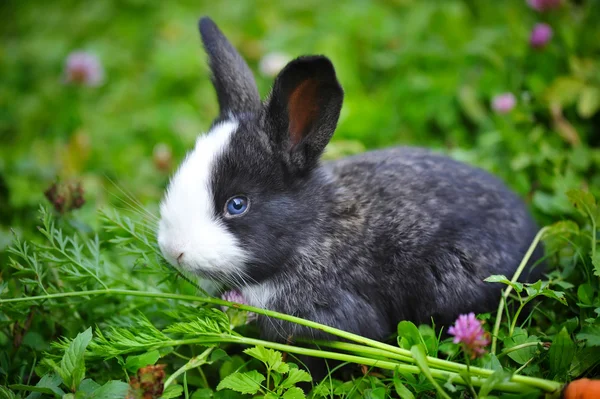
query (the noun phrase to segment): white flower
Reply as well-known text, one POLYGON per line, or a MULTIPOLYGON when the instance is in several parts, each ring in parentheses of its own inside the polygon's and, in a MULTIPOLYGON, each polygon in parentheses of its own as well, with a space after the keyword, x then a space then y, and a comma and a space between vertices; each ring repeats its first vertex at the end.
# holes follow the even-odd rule
POLYGON ((266 54, 260 61, 259 64, 259 70, 262 75, 269 77, 273 77, 277 75, 289 61, 290 57, 283 53, 274 52, 266 54))

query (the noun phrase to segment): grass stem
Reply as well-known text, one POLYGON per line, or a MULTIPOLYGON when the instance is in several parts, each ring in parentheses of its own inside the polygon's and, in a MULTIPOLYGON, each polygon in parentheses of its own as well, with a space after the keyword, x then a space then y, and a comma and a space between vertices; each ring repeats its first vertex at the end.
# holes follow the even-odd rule
MULTIPOLYGON (((491 351, 492 355, 496 353, 498 334, 500 327, 505 304, 512 290, 512 286, 508 285, 504 291, 498 306, 498 309, 496 313, 496 318, 492 334, 491 351)), ((511 280, 512 283, 517 282, 522 273, 529 261, 540 241, 549 229, 549 227, 543 227, 536 235, 533 241, 521 261, 511 280)))
MULTIPOLYGON (((217 298, 156 292, 151 292, 115 289, 77 291, 27 297, 0 299, 0 307, 4 304, 20 302, 101 295, 120 295, 157 298, 207 303, 222 306, 232 307, 299 324, 320 330, 363 345, 347 346, 358 352, 381 355, 387 353, 386 357, 408 363, 407 357, 413 357, 410 351, 305 319, 272 311, 241 304, 234 303, 217 298), (371 348, 379 350, 375 352, 371 348)), ((196 344, 215 344, 225 342, 259 345, 279 350, 316 357, 344 361, 378 367, 390 370, 398 369, 413 374, 421 372, 417 366, 386 360, 381 360, 360 356, 316 350, 249 338, 236 335, 229 335, 215 337, 173 341, 169 345, 196 344)), ((519 392, 529 387, 539 388, 547 392, 556 392, 561 388, 562 384, 558 382, 531 377, 513 375, 510 382, 498 385, 498 389, 508 392, 519 392)), ((466 365, 427 356, 426 360, 435 378, 463 384, 463 380, 458 373, 467 369, 466 365)), ((470 372, 474 375, 471 380, 475 386, 480 386, 494 371, 476 367, 470 367, 470 372)), ((536 237, 534 244, 538 242, 544 229, 536 237)))

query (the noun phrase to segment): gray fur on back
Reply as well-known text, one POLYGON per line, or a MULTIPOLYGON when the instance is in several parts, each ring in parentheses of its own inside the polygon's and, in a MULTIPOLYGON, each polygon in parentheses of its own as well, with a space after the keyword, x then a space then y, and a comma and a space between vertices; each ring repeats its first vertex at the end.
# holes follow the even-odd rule
MULTIPOLYGON (((326 201, 315 200, 315 230, 305 236, 312 237, 300 245, 279 274, 268 284, 275 289, 268 308, 292 314, 376 339, 382 339, 394 329, 398 321, 408 319, 418 323, 430 323, 432 317, 437 325, 452 322, 459 313, 490 311, 498 304, 500 287, 482 280, 493 274, 512 275, 538 230, 523 203, 496 178, 483 171, 426 150, 411 148, 395 148, 370 152, 325 164, 313 178, 317 180, 326 201)), ((262 320, 263 330, 273 339, 291 336, 321 336, 320 332, 272 320, 262 320)), ((539 248, 533 259, 542 256, 539 248)))

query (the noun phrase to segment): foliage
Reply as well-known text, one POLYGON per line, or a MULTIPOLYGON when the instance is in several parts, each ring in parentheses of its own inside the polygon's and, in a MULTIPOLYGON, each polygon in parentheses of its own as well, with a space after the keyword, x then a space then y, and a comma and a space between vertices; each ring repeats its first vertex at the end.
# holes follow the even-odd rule
POLYGON ((600 3, 592 0, 565 1, 558 8, 539 13, 522 0, 497 2, 462 0, 435 2, 404 0, 329 2, 301 1, 152 2, 141 0, 91 2, 25 2, 10 0, 2 4, 0 67, 0 376, 0 398, 98 398, 155 396, 164 398, 319 397, 369 398, 398 397, 535 397, 575 378, 600 376, 600 256, 597 233, 600 216, 600 135, 600 41, 600 3), (506 286, 497 312, 478 315, 493 342, 488 354, 470 361, 439 327, 401 322, 395 343, 376 343, 334 330, 340 341, 318 342, 320 350, 259 340, 255 327, 231 307, 225 314, 217 307, 228 304, 206 295, 189 276, 183 276, 163 262, 154 237, 158 204, 168 178, 200 132, 206 129, 218 110, 196 29, 197 18, 205 13, 214 18, 255 70, 260 91, 265 96, 273 78, 266 61, 309 53, 324 53, 332 59, 346 93, 340 124, 325 156, 330 159, 378 147, 402 144, 427 146, 493 172, 526 199, 543 229, 538 238, 545 244, 547 268, 543 280, 523 285, 512 276, 489 276, 488 282, 506 286), (312 381, 295 356, 311 354, 341 362, 324 381, 312 381), (537 23, 546 23, 554 32, 547 43, 532 47, 528 38, 537 23), (93 81, 74 73, 74 52, 82 63, 93 62, 93 81), (362 364, 360 372, 347 376, 347 363, 362 364))
POLYGON ((226 389, 230 389, 241 393, 256 394, 260 391, 267 398, 273 399, 278 398, 289 399, 296 398, 300 399, 306 397, 301 388, 295 387, 298 382, 311 382, 312 378, 306 371, 293 367, 283 361, 282 354, 279 352, 259 346, 243 351, 248 355, 262 362, 266 368, 266 377, 254 370, 247 372, 238 372, 231 374, 223 379, 217 387, 217 390, 226 389), (271 380, 274 386, 271 389, 271 380))

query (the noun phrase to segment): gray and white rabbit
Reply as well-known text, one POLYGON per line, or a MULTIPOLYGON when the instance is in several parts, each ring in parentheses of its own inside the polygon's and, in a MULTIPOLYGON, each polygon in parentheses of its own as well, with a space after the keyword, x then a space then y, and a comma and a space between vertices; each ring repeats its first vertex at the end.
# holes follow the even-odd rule
MULTIPOLYGON (((158 243, 166 259, 176 267, 239 290, 249 304, 294 315, 382 341, 401 321, 451 323, 459 313, 491 311, 498 303, 501 286, 482 281, 493 273, 512 276, 538 229, 522 201, 496 178, 486 172, 423 149, 401 147, 375 151, 331 162, 320 162, 320 157, 334 133, 344 98, 331 61, 323 56, 304 56, 291 61, 276 77, 270 96, 262 103, 250 68, 212 21, 203 17, 198 25, 208 57, 221 112, 208 133, 201 135, 170 182, 160 209, 158 243)), ((262 334, 268 339, 326 338, 322 332, 272 319, 258 318, 262 334)), ((541 259, 542 249, 536 251, 531 262, 541 259)))

